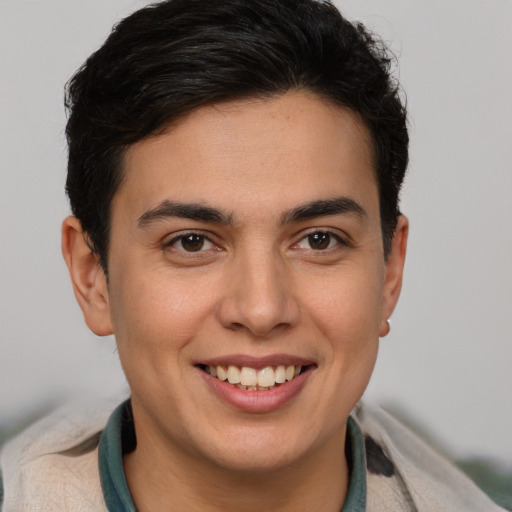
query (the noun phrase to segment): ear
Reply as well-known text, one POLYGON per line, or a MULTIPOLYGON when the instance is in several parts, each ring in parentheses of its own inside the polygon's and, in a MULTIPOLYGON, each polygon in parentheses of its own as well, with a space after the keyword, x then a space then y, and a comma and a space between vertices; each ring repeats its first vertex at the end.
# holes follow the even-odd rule
POLYGON ((408 219, 402 214, 398 219, 394 233, 389 254, 385 264, 382 310, 379 336, 383 337, 387 335, 390 329, 388 320, 394 310, 401 292, 403 272, 405 260, 409 227, 408 219))
POLYGON ((75 296, 82 310, 87 325, 97 336, 105 336, 113 333, 106 276, 100 264, 98 255, 92 251, 87 241, 87 235, 83 230, 80 222, 76 217, 70 216, 63 221, 62 228, 62 252, 68 268, 75 296))

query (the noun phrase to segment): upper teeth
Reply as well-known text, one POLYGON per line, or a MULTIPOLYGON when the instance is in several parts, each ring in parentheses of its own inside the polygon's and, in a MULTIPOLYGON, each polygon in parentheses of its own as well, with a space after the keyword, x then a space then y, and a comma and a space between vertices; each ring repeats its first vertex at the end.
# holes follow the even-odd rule
POLYGON ((244 366, 240 368, 234 365, 226 366, 207 366, 208 372, 213 376, 223 381, 227 381, 231 384, 238 384, 252 388, 271 388, 276 384, 280 384, 291 380, 301 372, 302 366, 286 365, 279 365, 275 367, 269 366, 259 370, 249 367, 244 366))

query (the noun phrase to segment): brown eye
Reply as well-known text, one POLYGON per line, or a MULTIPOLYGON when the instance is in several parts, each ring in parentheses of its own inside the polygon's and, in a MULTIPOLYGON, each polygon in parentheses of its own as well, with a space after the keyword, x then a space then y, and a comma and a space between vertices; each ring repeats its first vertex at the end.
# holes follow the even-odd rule
POLYGON ((180 244, 182 249, 188 252, 195 252, 199 251, 204 247, 205 243, 205 237, 197 234, 191 234, 184 236, 180 237, 180 244))
POLYGON ((175 258, 176 261, 201 262, 210 261, 218 251, 222 249, 210 239, 208 235, 200 232, 191 231, 187 232, 183 232, 178 233, 171 240, 164 242, 162 247, 167 257, 171 259, 175 258))
POLYGON ((188 253, 202 252, 208 250, 213 249, 215 246, 208 237, 199 233, 192 232, 183 234, 174 238, 166 245, 178 251, 188 253))
POLYGON ((347 244, 341 237, 334 233, 329 231, 318 231, 311 232, 303 237, 294 247, 298 249, 317 251, 323 251, 331 249, 341 248, 347 246, 347 244))
POLYGON ((312 249, 317 250, 323 250, 329 248, 331 241, 332 236, 328 233, 324 232, 316 232, 311 234, 307 237, 309 245, 312 249))

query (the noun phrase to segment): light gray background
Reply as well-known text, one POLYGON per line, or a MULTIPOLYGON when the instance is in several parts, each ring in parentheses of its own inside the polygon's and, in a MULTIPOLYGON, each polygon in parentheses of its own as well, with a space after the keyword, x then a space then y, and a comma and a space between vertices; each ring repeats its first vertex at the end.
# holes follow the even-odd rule
MULTIPOLYGON (((412 220, 404 292, 393 319, 392 334, 381 342, 380 360, 366 395, 373 401, 399 404, 460 456, 486 454, 503 461, 512 460, 512 267, 512 97, 512 2, 508 0, 338 1, 347 16, 363 20, 390 42, 400 61, 400 78, 407 92, 411 119, 411 165, 403 196, 403 210, 412 220)), ((74 299, 60 252, 60 221, 69 212, 64 191, 66 159, 62 86, 88 55, 101 44, 115 21, 146 2, 131 0, 44 1, 0 0, 0 423, 11 421, 50 401, 76 395, 80 392, 110 394, 124 386, 113 339, 99 339, 87 331, 74 299)))

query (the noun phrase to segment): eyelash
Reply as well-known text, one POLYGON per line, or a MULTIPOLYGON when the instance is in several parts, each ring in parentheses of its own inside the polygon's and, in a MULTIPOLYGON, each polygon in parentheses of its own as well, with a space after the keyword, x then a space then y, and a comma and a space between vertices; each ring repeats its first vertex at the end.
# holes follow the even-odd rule
POLYGON ((189 254, 194 254, 198 253, 205 252, 204 244, 208 244, 212 246, 205 249, 207 250, 216 247, 216 245, 209 237, 202 233, 197 231, 192 231, 188 232, 182 233, 174 237, 169 241, 164 243, 164 248, 173 248, 181 252, 189 254), (186 239, 192 237, 196 237, 200 239, 199 241, 201 244, 198 250, 194 251, 194 250, 187 251, 183 246, 183 244, 186 239), (181 248, 173 247, 181 241, 181 248))
MULTIPOLYGON (((328 229, 316 229, 304 235, 291 247, 295 249, 300 249, 311 250, 319 253, 334 250, 337 244, 348 248, 349 243, 339 235, 328 229), (316 235, 322 235, 327 237, 327 247, 314 249, 311 245, 312 241, 311 238, 316 235), (298 246, 303 242, 309 243, 309 248, 303 248, 298 246), (336 242, 335 246, 331 246, 332 241, 336 242)), ((164 248, 172 248, 180 252, 191 255, 201 253, 214 248, 219 248, 207 235, 197 231, 190 231, 178 235, 174 237, 169 241, 164 244, 164 248), (187 250, 183 245, 186 239, 196 237, 196 242, 200 244, 197 250, 187 250), (181 248, 174 247, 181 241, 181 248), (203 248, 206 243, 207 247, 203 248)), ((320 244, 324 241, 320 239, 320 244)), ((192 244, 195 242, 191 240, 192 244)))
POLYGON ((338 234, 328 229, 315 229, 304 235, 300 239, 293 247, 299 249, 300 249, 299 244, 305 241, 309 244, 309 249, 319 253, 328 251, 335 250, 337 244, 343 247, 349 247, 349 243, 343 238, 338 234), (326 235, 328 239, 327 247, 315 249, 311 246, 311 241, 310 237, 316 236, 314 235, 326 235), (335 246, 330 246, 333 241, 337 242, 335 246))

